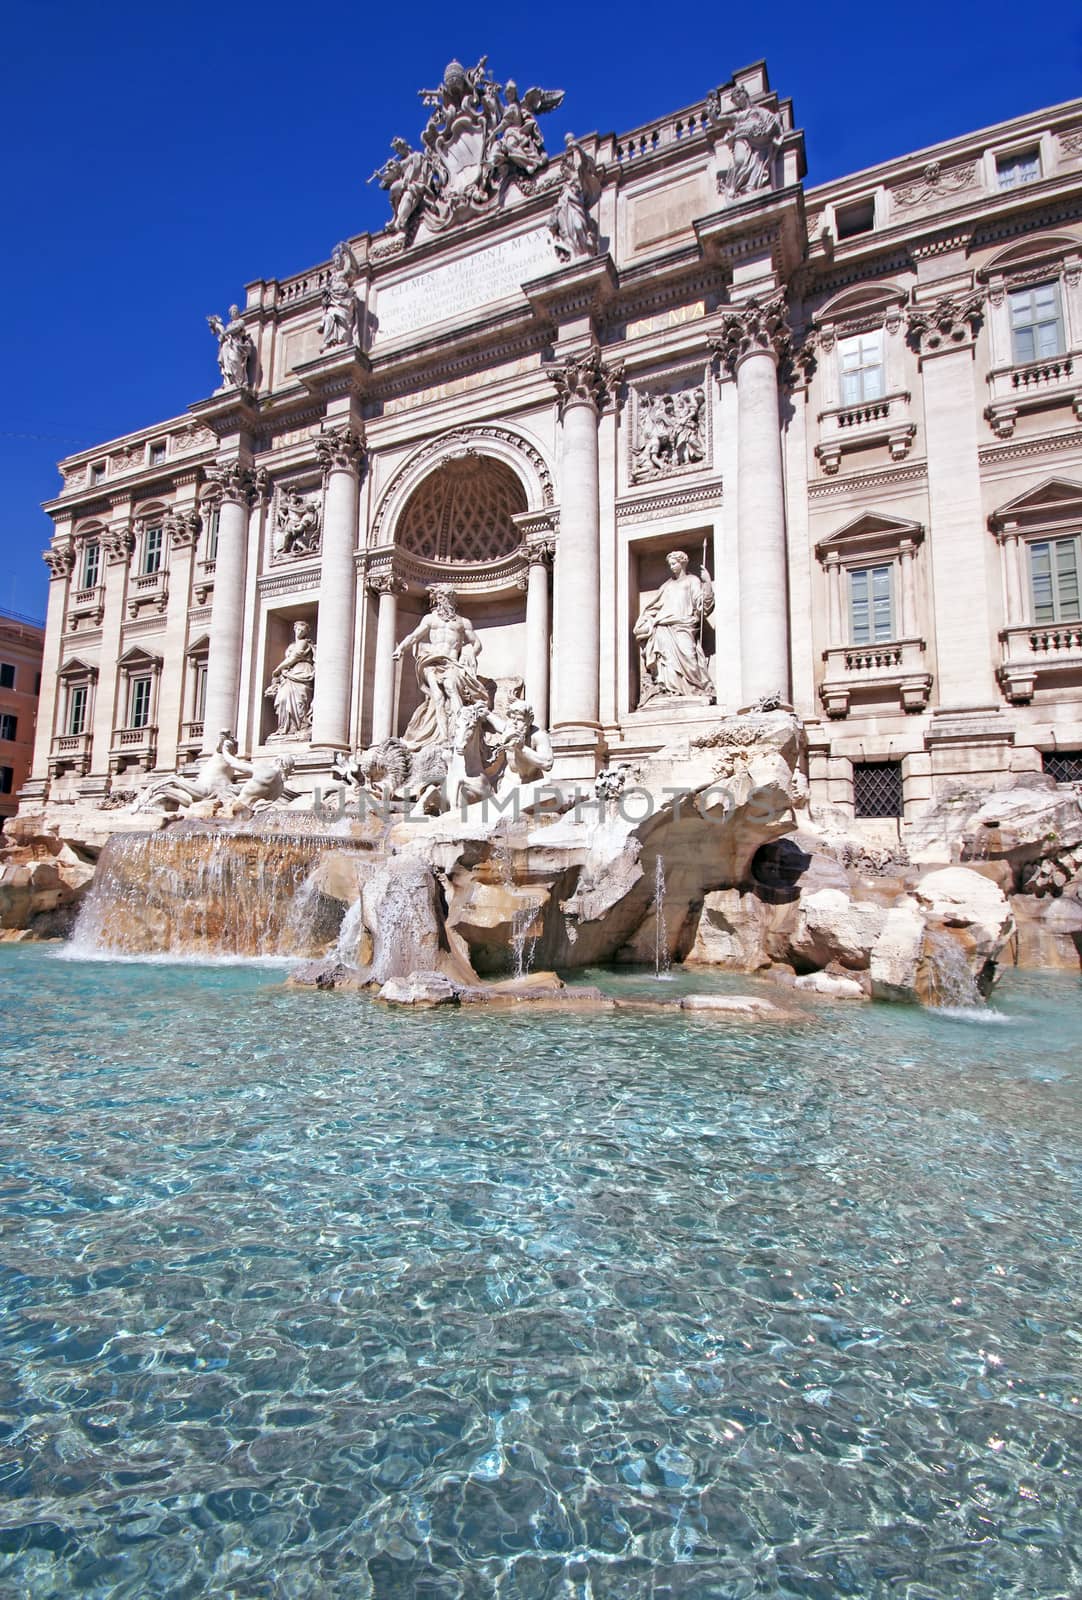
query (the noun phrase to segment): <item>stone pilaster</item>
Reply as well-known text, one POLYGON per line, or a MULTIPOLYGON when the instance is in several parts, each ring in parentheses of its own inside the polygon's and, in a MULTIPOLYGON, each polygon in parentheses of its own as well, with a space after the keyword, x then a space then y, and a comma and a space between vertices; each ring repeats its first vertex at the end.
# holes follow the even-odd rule
POLYGON ((219 510, 218 535, 210 627, 203 746, 204 753, 212 753, 223 730, 237 730, 239 715, 239 694, 245 601, 249 509, 258 485, 250 469, 238 459, 208 469, 203 505, 219 510))
POLYGON ((61 710, 57 706, 57 674, 61 665, 62 638, 71 577, 75 567, 76 553, 71 543, 56 543, 42 554, 49 568, 50 576, 40 690, 31 777, 36 784, 43 784, 47 779, 52 739, 60 730, 55 721, 61 710))
POLYGON ((405 592, 407 585, 390 570, 370 575, 367 581, 368 591, 378 599, 378 607, 372 704, 372 743, 378 743, 392 736, 394 732, 395 670, 394 653, 396 642, 398 596, 405 592))
POLYGON ((550 633, 549 568, 555 553, 555 540, 541 540, 524 545, 523 553, 528 565, 526 584, 526 623, 525 696, 533 710, 535 725, 547 729, 549 713, 549 683, 551 648, 550 633))
POLYGON ((101 542, 105 565, 105 590, 100 653, 100 672, 94 700, 93 741, 90 763, 91 786, 102 789, 107 781, 114 726, 118 717, 117 695, 118 675, 116 664, 121 653, 121 639, 130 562, 135 542, 134 533, 126 514, 124 520, 112 523, 103 536, 101 542))
POLYGON ((175 507, 164 518, 164 535, 170 546, 170 572, 163 663, 158 695, 157 718, 157 770, 171 771, 176 768, 185 674, 185 651, 187 643, 187 616, 190 599, 192 566, 195 547, 202 528, 202 519, 197 508, 193 506, 175 507))
POLYGON ((987 564, 989 547, 981 495, 975 341, 982 317, 982 297, 964 292, 910 307, 907 314, 909 340, 919 353, 922 373, 930 516, 928 542, 934 605, 947 608, 950 625, 936 628, 937 684, 940 707, 986 706, 998 700, 992 660, 994 631, 988 604, 987 564))
POLYGON ((753 299, 728 309, 723 317, 721 339, 713 344, 726 369, 735 376, 738 401, 738 454, 737 509, 741 596, 741 702, 746 704, 775 693, 787 704, 791 697, 789 645, 786 520, 779 409, 778 364, 789 355, 791 344, 784 299, 779 296, 763 301, 753 299))
POLYGON ((602 742, 599 719, 600 613, 600 529, 598 415, 622 379, 622 369, 606 367, 596 344, 568 358, 547 369, 557 391, 562 426, 560 444, 560 537, 555 566, 555 616, 552 724, 559 768, 563 754, 577 770, 560 772, 562 776, 587 776, 602 742))
POLYGON ((324 429, 314 440, 326 487, 322 548, 311 744, 346 751, 350 743, 350 708, 354 638, 356 583, 354 556, 357 538, 359 483, 365 457, 363 437, 346 424, 324 429))

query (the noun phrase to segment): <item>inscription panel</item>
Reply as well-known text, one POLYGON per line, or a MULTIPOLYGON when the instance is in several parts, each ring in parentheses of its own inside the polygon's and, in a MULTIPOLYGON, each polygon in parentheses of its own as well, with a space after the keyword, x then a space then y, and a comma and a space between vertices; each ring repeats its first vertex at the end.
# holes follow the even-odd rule
POLYGON ((516 295, 523 283, 555 270, 557 264, 548 230, 536 230, 478 250, 474 255, 434 267, 426 272, 400 281, 378 285, 375 302, 377 341, 400 336, 418 328, 461 317, 484 306, 516 295))

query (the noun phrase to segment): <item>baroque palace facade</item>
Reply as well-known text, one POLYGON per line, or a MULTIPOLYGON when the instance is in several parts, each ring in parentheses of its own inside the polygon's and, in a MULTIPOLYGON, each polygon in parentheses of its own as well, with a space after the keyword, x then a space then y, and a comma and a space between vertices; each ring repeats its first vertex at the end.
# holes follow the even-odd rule
POLYGON ((430 585, 449 585, 480 646, 475 669, 506 699, 519 682, 556 755, 552 777, 591 781, 601 766, 634 759, 768 696, 793 705, 806 724, 811 799, 867 815, 916 814, 959 783, 997 783, 1029 770, 1072 776, 1082 749, 1082 100, 1002 124, 816 188, 804 188, 804 139, 759 62, 692 106, 624 135, 572 139, 550 157, 538 121, 563 97, 492 81, 483 62, 422 95, 429 115, 417 150, 398 139, 379 177, 393 213, 385 231, 339 244, 330 261, 289 279, 255 281, 227 320, 213 319, 222 385, 183 414, 64 460, 47 563, 52 571, 35 761, 23 804, 97 798, 187 764, 233 729, 245 754, 292 754, 295 786, 326 784, 335 755, 405 732, 423 704, 422 657, 400 648, 428 612, 430 585))

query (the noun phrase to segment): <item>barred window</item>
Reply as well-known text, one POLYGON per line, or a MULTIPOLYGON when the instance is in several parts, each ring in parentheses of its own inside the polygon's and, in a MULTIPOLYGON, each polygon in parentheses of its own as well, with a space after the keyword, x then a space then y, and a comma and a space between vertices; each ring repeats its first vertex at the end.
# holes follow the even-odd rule
POLYGON ((1043 753, 1042 758, 1043 769, 1046 774, 1053 777, 1056 784, 1067 784, 1082 783, 1082 750, 1058 750, 1043 753))
POLYGON ((854 815, 859 818, 900 818, 903 813, 901 761, 875 761, 853 764, 854 815))

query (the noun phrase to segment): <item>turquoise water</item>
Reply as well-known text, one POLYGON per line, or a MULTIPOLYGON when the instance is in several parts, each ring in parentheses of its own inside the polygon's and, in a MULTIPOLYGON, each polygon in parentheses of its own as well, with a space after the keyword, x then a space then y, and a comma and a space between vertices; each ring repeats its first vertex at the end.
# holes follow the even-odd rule
MULTIPOLYGON (((66 962, 52 950, 3 947, 2 1221, 4 1286, 0 1347, 0 1596, 31 1597, 448 1600, 622 1600, 767 1596, 909 1600, 1070 1597, 1081 1591, 1082 1342, 1077 1244, 1082 986, 1076 978, 1010 978, 984 1020, 887 1007, 821 1006, 800 1026, 743 1027, 684 1015, 445 1012, 390 1016, 362 996, 285 991, 278 969, 66 962)), ((662 986, 622 975, 609 986, 657 994, 662 986)), ((678 974, 666 995, 710 984, 678 974)))

